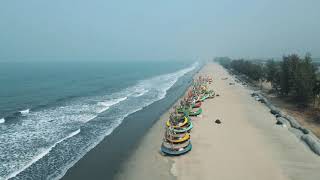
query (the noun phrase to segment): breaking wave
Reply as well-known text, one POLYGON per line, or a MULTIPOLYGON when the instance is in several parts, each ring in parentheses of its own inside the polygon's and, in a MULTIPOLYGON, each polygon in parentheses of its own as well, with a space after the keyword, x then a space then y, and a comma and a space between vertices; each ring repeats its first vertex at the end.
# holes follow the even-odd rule
MULTIPOLYGON (((126 88, 118 92, 101 96, 91 97, 81 97, 65 103, 59 106, 47 107, 38 111, 35 110, 31 111, 29 109, 19 112, 25 117, 21 123, 13 123, 8 125, 9 127, 0 133, 0 142, 4 142, 0 145, 0 159, 4 159, 0 166, 0 179, 14 177, 18 179, 27 179, 33 171, 40 171, 38 174, 45 171, 47 177, 55 178, 60 177, 82 157, 121 124, 124 119, 131 114, 136 112, 153 103, 164 98, 168 90, 177 82, 179 78, 192 71, 198 67, 198 62, 189 67, 172 73, 157 76, 147 79, 139 81, 136 85, 126 88), (46 170, 47 165, 54 166, 55 171, 46 170), (58 155, 63 157, 59 162, 59 158, 49 158, 58 155), (72 152, 73 148, 77 153, 72 152)), ((36 179, 40 179, 43 177, 32 177, 36 179)))

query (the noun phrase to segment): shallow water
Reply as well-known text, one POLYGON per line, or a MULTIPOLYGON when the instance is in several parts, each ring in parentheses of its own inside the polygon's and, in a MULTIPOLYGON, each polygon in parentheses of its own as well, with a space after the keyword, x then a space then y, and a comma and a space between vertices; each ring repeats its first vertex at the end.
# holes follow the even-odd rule
POLYGON ((130 64, 116 63, 103 63, 93 64, 89 63, 71 64, 61 64, 57 63, 49 64, 21 64, 9 63, 1 66, 1 81, 5 88, 0 90, 1 99, 0 106, 0 139, 1 143, 0 148, 0 179, 12 178, 21 179, 50 179, 60 177, 84 155, 121 124, 124 118, 161 99, 165 98, 168 91, 182 76, 195 70, 200 64, 163 62, 165 63, 134 63, 130 64))

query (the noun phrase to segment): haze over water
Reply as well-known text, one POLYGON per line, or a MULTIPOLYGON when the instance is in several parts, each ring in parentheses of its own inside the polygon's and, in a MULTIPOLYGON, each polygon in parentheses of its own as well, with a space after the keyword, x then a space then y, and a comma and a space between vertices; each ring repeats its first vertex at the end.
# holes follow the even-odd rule
POLYGON ((315 57, 320 57, 320 50, 318 44, 319 40, 320 25, 318 21, 320 1, 314 0, 303 1, 299 0, 245 0, 241 1, 227 0, 223 1, 205 0, 200 2, 191 0, 178 0, 150 1, 146 0, 130 1, 112 1, 96 0, 92 1, 78 0, 65 1, 61 0, 51 1, 29 0, 31 1, 5 0, 0 2, 0 26, 1 30, 0 39, 0 60, 10 61, 16 58, 23 62, 27 59, 36 59, 40 61, 61 59, 78 61, 80 59, 89 61, 93 59, 106 60, 146 60, 150 61, 161 60, 177 60, 201 58, 211 58, 215 56, 248 57, 280 57, 285 54, 292 53, 302 54, 309 52, 315 57))
MULTIPOLYGON (((173 98, 184 92, 191 80, 193 74, 203 65, 194 61, 211 59, 215 56, 262 58, 277 57, 290 53, 304 54, 309 51, 314 57, 320 57, 320 31, 319 14, 320 0, 285 0, 281 1, 269 0, 218 1, 214 0, 195 1, 187 0, 139 1, 69 0, 44 1, 38 0, 21 1, 15 0, 2 0, 0 4, 0 131, 0 179, 12 178, 17 179, 44 179, 59 178, 84 155, 121 125, 125 118, 135 113, 146 113, 141 111, 156 103, 163 108, 168 108, 173 98)), ((149 112, 153 119, 157 118, 156 112, 149 112)))

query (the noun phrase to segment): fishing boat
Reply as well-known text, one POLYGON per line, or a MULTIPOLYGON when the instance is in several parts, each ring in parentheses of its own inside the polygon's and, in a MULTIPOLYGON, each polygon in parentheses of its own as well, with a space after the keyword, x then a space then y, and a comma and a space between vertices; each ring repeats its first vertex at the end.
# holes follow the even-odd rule
POLYGON ((176 133, 183 133, 190 132, 193 127, 193 125, 191 121, 188 121, 188 122, 185 126, 177 128, 172 128, 172 131, 176 133))
POLYGON ((190 141, 188 141, 189 143, 186 147, 182 147, 178 149, 179 148, 170 148, 166 147, 163 143, 162 145, 160 150, 162 150, 160 151, 167 155, 173 156, 177 156, 182 155, 190 151, 191 151, 192 147, 192 145, 190 141))
POLYGON ((172 138, 180 139, 184 137, 187 132, 180 133, 176 132, 171 129, 170 131, 169 128, 167 128, 166 133, 170 133, 170 136, 174 137, 172 138))
POLYGON ((185 117, 183 118, 183 122, 174 123, 170 120, 169 119, 166 123, 167 127, 170 127, 177 128, 185 126, 188 122, 189 120, 189 118, 185 117))
POLYGON ((166 148, 175 150, 179 150, 180 148, 184 148, 188 146, 191 141, 190 139, 186 141, 181 143, 177 144, 172 143, 166 140, 163 141, 162 146, 164 146, 166 148))
POLYGON ((201 102, 205 101, 208 97, 209 99, 209 94, 204 94, 200 99, 201 102))
POLYGON ((197 116, 201 114, 202 112, 202 108, 200 108, 196 111, 189 111, 188 114, 190 116, 197 116))
POLYGON ((202 103, 200 102, 196 102, 198 103, 193 103, 192 106, 192 108, 197 108, 201 107, 202 103))
POLYGON ((177 113, 186 115, 187 113, 189 108, 181 107, 180 107, 176 109, 177 113))
POLYGON ((171 143, 182 143, 189 140, 190 138, 190 137, 189 133, 185 133, 183 137, 182 138, 178 138, 175 136, 171 136, 171 134, 169 133, 165 135, 165 139, 171 143))
POLYGON ((213 90, 209 93, 209 97, 207 98, 214 98, 215 96, 215 92, 213 90))

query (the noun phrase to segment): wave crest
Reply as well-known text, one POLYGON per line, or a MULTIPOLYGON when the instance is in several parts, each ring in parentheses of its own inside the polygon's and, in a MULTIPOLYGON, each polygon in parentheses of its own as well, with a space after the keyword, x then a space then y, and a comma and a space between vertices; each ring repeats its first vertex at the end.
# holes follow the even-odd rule
POLYGON ((23 110, 19 111, 22 116, 25 116, 30 113, 30 109, 25 109, 27 110, 23 110))

